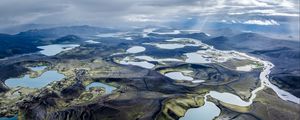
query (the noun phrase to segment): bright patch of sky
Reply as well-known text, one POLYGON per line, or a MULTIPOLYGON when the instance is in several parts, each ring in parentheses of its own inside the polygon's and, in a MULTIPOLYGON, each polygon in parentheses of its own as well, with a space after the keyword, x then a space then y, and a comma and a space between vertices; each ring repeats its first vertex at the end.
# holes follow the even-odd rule
POLYGON ((247 20, 249 21, 245 21, 244 24, 248 24, 261 25, 281 25, 279 23, 274 20, 247 20))
POLYGON ((251 20, 242 21, 238 20, 231 20, 229 21, 225 20, 221 20, 221 22, 229 24, 242 24, 257 25, 261 25, 265 26, 272 25, 280 25, 278 22, 272 19, 270 20, 257 20, 253 19, 251 20))

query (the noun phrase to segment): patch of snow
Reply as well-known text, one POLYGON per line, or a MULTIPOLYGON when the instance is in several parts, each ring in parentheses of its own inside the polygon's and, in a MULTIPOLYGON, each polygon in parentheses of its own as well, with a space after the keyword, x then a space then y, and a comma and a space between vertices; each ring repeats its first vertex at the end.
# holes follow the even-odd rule
POLYGON ((100 42, 93 40, 89 40, 85 41, 85 42, 93 44, 101 43, 100 42))
POLYGON ((126 37, 123 39, 128 40, 133 40, 133 38, 131 37, 126 37))

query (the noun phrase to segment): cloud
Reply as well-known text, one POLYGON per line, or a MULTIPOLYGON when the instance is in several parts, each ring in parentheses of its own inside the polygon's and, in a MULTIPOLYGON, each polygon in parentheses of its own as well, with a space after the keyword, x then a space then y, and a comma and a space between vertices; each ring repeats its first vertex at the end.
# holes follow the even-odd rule
POLYGON ((124 16, 124 19, 131 22, 161 22, 161 20, 157 19, 156 20, 153 16, 145 15, 131 15, 127 16, 124 16))
POLYGON ((248 20, 242 23, 244 24, 259 25, 281 25, 279 23, 274 20, 248 20))
POLYGON ((108 1, 96 0, 30 0, 0 0, 0 27, 7 27, 16 25, 29 24, 35 23, 36 24, 74 25, 80 25, 84 24, 102 26, 135 26, 136 24, 141 25, 164 25, 169 23, 180 22, 189 18, 193 18, 193 20, 198 22, 199 26, 203 26, 208 22, 217 22, 223 19, 232 20, 254 20, 258 18, 269 19, 274 19, 274 21, 284 20, 281 18, 273 18, 276 17, 295 17, 299 16, 299 10, 298 0, 208 0, 131 0, 110 0, 108 1))
POLYGON ((299 13, 295 12, 286 13, 280 12, 275 11, 277 10, 271 9, 254 9, 256 10, 252 10, 241 12, 229 12, 228 15, 241 15, 252 14, 266 16, 280 16, 295 17, 299 17, 299 13))
POLYGON ((225 19, 221 20, 222 23, 231 24, 244 24, 253 25, 257 25, 268 26, 275 25, 279 26, 280 25, 277 21, 270 19, 272 20, 254 20, 256 19, 242 21, 238 20, 223 20, 225 19))
POLYGON ((257 0, 233 0, 229 2, 234 5, 247 6, 253 6, 262 7, 266 7, 270 6, 268 3, 257 0))

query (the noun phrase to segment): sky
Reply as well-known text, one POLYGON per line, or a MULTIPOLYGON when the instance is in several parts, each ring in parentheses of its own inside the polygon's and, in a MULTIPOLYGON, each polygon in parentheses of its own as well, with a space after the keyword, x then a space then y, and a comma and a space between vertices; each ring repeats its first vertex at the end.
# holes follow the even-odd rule
POLYGON ((252 25, 272 28, 276 27, 281 30, 278 32, 284 32, 295 33, 299 32, 299 0, 111 0, 107 1, 103 0, 0 0, 0 28, 7 28, 20 25, 33 24, 37 24, 58 25, 62 26, 71 25, 90 25, 108 27, 134 27, 147 26, 151 25, 185 27, 191 29, 206 29, 212 25, 237 26, 238 29, 242 24, 248 28, 252 25))

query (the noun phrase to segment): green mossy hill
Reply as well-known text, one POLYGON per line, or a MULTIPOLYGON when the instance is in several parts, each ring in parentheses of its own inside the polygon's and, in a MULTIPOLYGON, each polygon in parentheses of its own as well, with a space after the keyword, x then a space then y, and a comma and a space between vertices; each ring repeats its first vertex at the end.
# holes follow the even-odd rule
POLYGON ((188 109, 193 108, 199 107, 204 105, 204 97, 202 96, 197 96, 187 95, 189 96, 180 97, 169 99, 165 101, 161 111, 157 118, 157 120, 176 120, 183 116, 187 111, 188 109))

